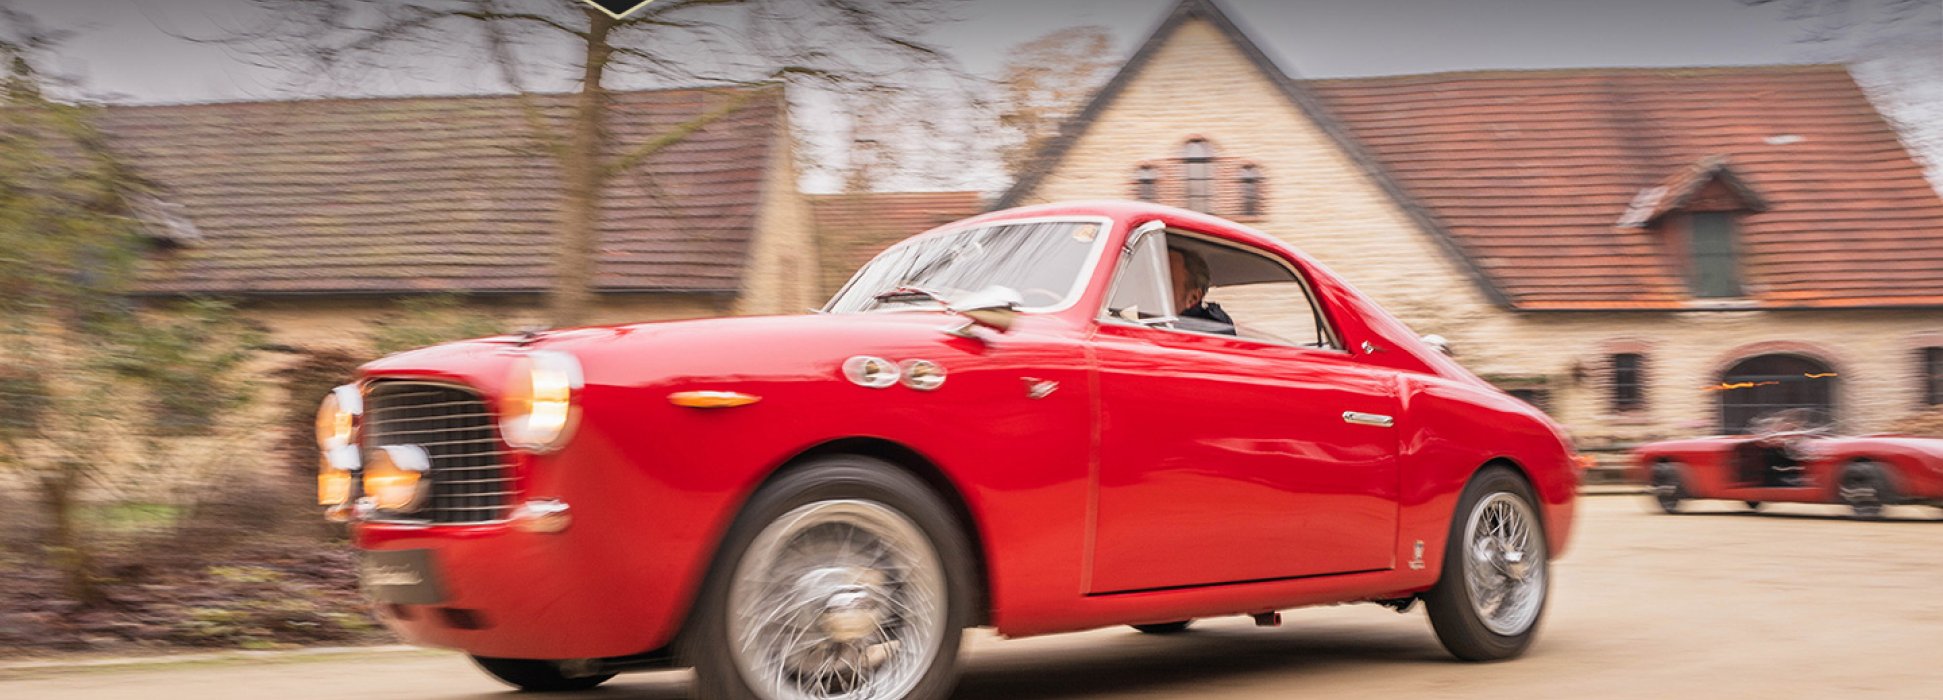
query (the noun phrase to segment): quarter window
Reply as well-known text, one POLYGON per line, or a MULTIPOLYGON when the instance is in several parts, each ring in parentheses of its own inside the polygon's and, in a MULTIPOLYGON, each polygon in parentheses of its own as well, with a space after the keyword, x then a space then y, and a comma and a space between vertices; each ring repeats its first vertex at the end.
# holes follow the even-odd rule
POLYGON ((1166 235, 1154 234, 1145 236, 1124 256, 1105 310, 1108 319, 1134 323, 1149 324, 1160 322, 1172 317, 1171 294, 1167 269, 1166 235))
POLYGON ((1643 368, 1644 356, 1636 353, 1622 353, 1611 356, 1611 407, 1616 412, 1627 412, 1641 410, 1645 404, 1643 368))

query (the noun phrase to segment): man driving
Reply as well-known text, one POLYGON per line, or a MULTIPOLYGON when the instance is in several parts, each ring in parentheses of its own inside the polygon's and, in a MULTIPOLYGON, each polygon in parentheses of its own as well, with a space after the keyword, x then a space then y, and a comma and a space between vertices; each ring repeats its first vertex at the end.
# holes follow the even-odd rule
POLYGON ((1205 298, 1211 284, 1211 272, 1205 257, 1188 249, 1169 247, 1170 272, 1176 316, 1183 320, 1179 325, 1182 330, 1237 335, 1233 320, 1218 304, 1206 302, 1205 298))

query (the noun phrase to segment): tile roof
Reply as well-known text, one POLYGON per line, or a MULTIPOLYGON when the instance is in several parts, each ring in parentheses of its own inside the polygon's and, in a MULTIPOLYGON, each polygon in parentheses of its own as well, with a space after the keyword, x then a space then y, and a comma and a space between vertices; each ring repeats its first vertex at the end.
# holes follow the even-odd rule
POLYGON ((811 196, 820 249, 823 291, 833 295, 863 265, 892 244, 940 225, 972 216, 984 210, 982 195, 974 191, 936 192, 861 193, 811 196))
POLYGON ((1641 223, 1664 216, 1711 182, 1724 182, 1748 205, 1739 227, 1749 299, 1763 307, 1943 306, 1943 198, 1843 66, 1768 66, 1737 68, 1508 71, 1303 81, 1370 156, 1442 227, 1516 307, 1531 309, 1682 308, 1691 302, 1665 232, 1641 223))
MULTIPOLYGON (((197 239, 159 254, 144 273, 144 289, 155 294, 321 295, 458 291, 477 293, 525 293, 546 288, 560 186, 557 168, 538 142, 527 137, 525 109, 510 95, 231 103, 105 108, 98 123, 137 172, 158 183, 171 210, 192 225, 197 239)), ((611 125, 616 154, 720 109, 727 113, 612 180, 605 197, 598 285, 607 292, 737 293, 773 154, 786 147, 781 88, 626 91, 614 94, 611 125)), ((536 97, 540 118, 562 123, 569 111, 568 95, 536 97)))
POLYGON ((1725 184, 1754 209, 1741 220, 1746 286, 1758 306, 1817 308, 1943 306, 1943 200, 1887 123, 1841 66, 1773 66, 1677 69, 1589 69, 1456 73, 1329 80, 1291 79, 1215 0, 1182 0, 1126 64, 1031 162, 996 207, 1015 206, 1032 193, 1182 26, 1197 19, 1214 25, 1424 231, 1489 300, 1503 307, 1533 310, 1694 308, 1670 245, 1652 238, 1655 229, 1620 224, 1655 186, 1725 184), (1731 166, 1702 173, 1690 172, 1717 157, 1731 166))

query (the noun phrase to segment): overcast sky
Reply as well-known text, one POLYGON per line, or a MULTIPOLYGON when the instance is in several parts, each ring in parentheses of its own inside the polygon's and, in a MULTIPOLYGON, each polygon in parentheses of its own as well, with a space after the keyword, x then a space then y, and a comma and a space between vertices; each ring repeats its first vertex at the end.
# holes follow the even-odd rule
MULTIPOLYGON (((1751 8, 1739 0, 1221 0, 1224 6, 1295 76, 1315 78, 1498 68, 1731 65, 1842 61, 1884 36, 1917 27, 1915 49, 1943 67, 1943 2, 1928 4, 1920 24, 1903 23, 1899 31, 1878 26, 1875 8, 1892 0, 1783 0, 1751 8), (1803 41, 1815 23, 1789 15, 1790 6, 1845 3, 1858 25, 1833 42, 1803 41)), ((58 71, 82 78, 89 93, 123 102, 172 102, 290 97, 288 75, 251 64, 221 47, 187 42, 172 35, 214 36, 240 24, 245 0, 0 0, 56 25, 80 31, 66 46, 58 71)), ((1059 28, 1083 25, 1105 26, 1119 38, 1117 51, 1130 53, 1174 4, 1175 0, 962 0, 956 9, 963 21, 938 26, 930 38, 954 51, 967 68, 994 74, 1012 46, 1059 28)), ((427 68, 416 75, 375 75, 329 91, 371 94, 451 94, 494 90, 496 82, 474 61, 427 68)), ((1943 69, 1915 72, 1922 84, 1903 90, 1897 99, 1918 104, 1913 119, 1933 131, 1918 138, 1943 156, 1943 69)))
MULTIPOLYGON (((1277 54, 1289 71, 1302 77, 1332 77, 1486 68, 1759 64, 1822 61, 1847 56, 1854 38, 1867 38, 1869 31, 1853 31, 1851 40, 1828 45, 1799 41, 1808 26, 1786 18, 1789 0, 1752 8, 1736 0, 1224 0, 1234 15, 1277 54)), ((82 30, 70 44, 64 72, 84 76, 93 91, 141 101, 184 101, 276 97, 287 76, 249 65, 219 47, 183 42, 170 34, 212 35, 236 23, 242 2, 233 0, 0 0, 58 25, 82 30)), ((995 70, 1009 47, 1056 28, 1079 25, 1102 25, 1117 33, 1122 51, 1129 51, 1161 18, 1174 0, 962 0, 962 22, 941 27, 934 35, 976 70, 995 70)), ((393 76, 359 86, 374 93, 447 93, 490 89, 491 82, 458 71, 409 79, 393 76)))

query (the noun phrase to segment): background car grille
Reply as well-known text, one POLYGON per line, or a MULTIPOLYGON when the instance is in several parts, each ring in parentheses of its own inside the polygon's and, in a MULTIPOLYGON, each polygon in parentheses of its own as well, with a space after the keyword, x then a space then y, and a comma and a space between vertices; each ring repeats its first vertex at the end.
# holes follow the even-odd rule
POLYGON ((425 450, 431 460, 429 505, 411 516, 438 524, 478 523, 503 519, 513 497, 512 470, 497 438, 495 417, 476 393, 451 386, 410 382, 388 381, 371 384, 365 399, 363 440, 366 450, 395 445, 416 445, 425 450))

